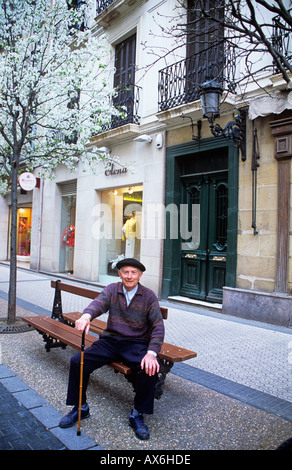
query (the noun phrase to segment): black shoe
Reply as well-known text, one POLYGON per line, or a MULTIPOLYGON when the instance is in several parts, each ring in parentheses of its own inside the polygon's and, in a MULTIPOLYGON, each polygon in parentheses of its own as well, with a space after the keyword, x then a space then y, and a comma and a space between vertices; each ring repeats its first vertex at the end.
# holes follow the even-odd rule
POLYGON ((139 414, 136 416, 133 415, 132 410, 129 417, 129 424, 135 431, 136 436, 140 439, 143 440, 149 439, 149 437, 150 437, 148 428, 145 424, 143 419, 143 415, 139 414))
MULTIPOLYGON (((60 420, 59 427, 64 428, 68 428, 74 425, 78 420, 78 408, 76 405, 69 413, 60 420)), ((89 417, 90 416, 88 403, 86 406, 82 407, 81 410, 81 419, 85 419, 89 417)))

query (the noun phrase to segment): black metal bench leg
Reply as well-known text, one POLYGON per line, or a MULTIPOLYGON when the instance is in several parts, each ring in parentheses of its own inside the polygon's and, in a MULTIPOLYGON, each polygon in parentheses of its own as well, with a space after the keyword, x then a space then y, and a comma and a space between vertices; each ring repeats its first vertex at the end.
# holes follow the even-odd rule
POLYGON ((63 317, 62 309, 62 305, 61 290, 58 289, 58 283, 62 281, 58 280, 56 282, 54 299, 52 312, 51 317, 52 318, 57 320, 63 323, 66 323, 63 317))
POLYGON ((163 393, 163 389, 162 388, 164 384, 167 375, 170 371, 173 366, 173 362, 163 360, 158 357, 158 361, 160 366, 160 370, 158 374, 158 378, 155 389, 155 397, 156 399, 160 399, 163 393))
POLYGON ((61 347, 62 349, 66 349, 67 345, 64 343, 51 337, 51 336, 47 334, 37 330, 43 336, 43 340, 45 343, 45 348, 47 352, 51 352, 49 351, 54 348, 61 347))
MULTIPOLYGON (((160 399, 163 394, 163 386, 166 379, 167 374, 168 374, 173 366, 174 363, 169 361, 163 360, 158 357, 158 361, 160 366, 160 370, 158 374, 158 378, 155 387, 155 399, 160 399)), ((125 375, 126 380, 130 383, 132 384, 134 392, 135 392, 135 375, 134 373, 130 375, 125 375)), ((118 371, 115 370, 116 374, 118 371)))

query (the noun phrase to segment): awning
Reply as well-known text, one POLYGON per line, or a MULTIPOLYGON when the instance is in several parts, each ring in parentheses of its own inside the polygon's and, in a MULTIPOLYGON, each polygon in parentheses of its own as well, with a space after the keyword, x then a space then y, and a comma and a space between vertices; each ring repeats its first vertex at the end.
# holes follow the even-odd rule
POLYGON ((292 91, 284 92, 279 92, 268 94, 264 96, 250 101, 249 108, 249 119, 252 120, 260 116, 266 116, 272 114, 281 114, 285 110, 292 110, 292 91))

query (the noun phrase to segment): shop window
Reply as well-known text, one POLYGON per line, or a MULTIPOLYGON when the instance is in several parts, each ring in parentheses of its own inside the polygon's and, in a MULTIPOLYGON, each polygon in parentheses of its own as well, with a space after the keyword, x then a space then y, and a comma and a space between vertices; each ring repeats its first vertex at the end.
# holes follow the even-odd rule
POLYGON ((30 258, 31 242, 31 226, 32 208, 28 207, 22 207, 17 209, 17 260, 22 261, 29 262, 30 258))
POLYGON ((118 276, 117 270, 115 266, 118 261, 125 257, 133 257, 140 260, 140 250, 141 228, 142 215, 143 185, 107 190, 102 192, 102 204, 99 229, 100 231, 100 243, 99 280, 106 283, 111 281, 113 276, 118 276))
POLYGON ((61 221, 61 245, 59 263, 59 273, 65 273, 71 275, 73 274, 74 260, 75 231, 76 198, 76 195, 62 196, 61 221))

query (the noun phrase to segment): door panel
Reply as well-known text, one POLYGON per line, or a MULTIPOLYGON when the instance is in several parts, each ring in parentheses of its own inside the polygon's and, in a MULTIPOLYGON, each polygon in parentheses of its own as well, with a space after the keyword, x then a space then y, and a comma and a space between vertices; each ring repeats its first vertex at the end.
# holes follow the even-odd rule
POLYGON ((223 172, 211 173, 184 178, 184 185, 183 196, 184 204, 187 204, 189 209, 189 232, 192 232, 191 226, 195 222, 192 217, 193 211, 192 206, 196 203, 199 207, 200 234, 199 241, 195 244, 193 240, 188 240, 182 243, 181 257, 182 263, 182 274, 180 294, 197 299, 218 302, 222 301, 222 290, 225 283, 227 252, 228 192, 227 172, 223 172))

